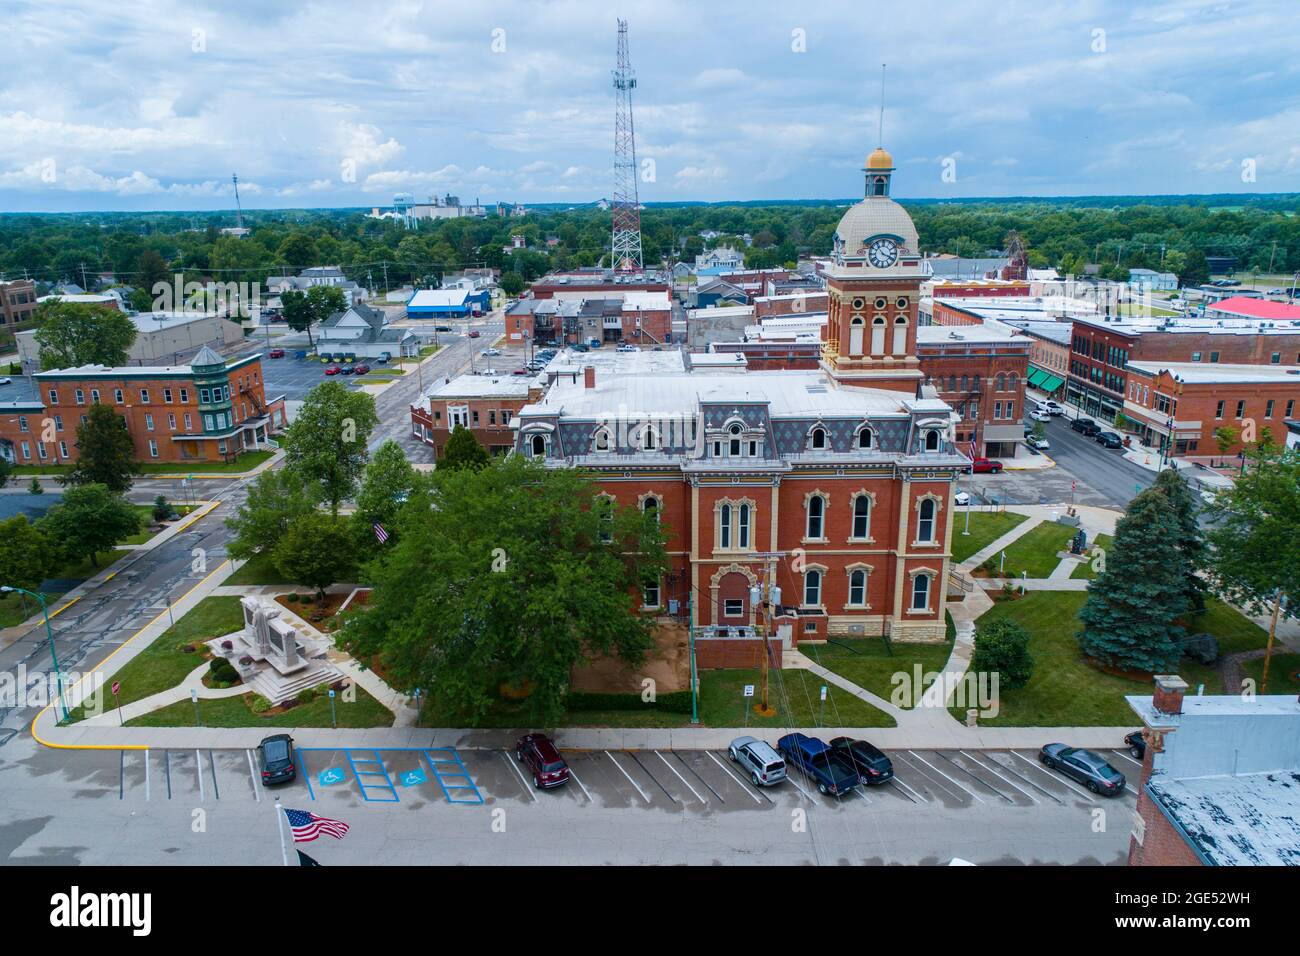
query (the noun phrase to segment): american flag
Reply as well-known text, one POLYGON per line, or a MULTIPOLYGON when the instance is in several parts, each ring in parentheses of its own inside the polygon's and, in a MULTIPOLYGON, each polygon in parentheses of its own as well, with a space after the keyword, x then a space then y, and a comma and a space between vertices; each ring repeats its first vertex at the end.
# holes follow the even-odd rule
POLYGON ((377 539, 381 544, 387 541, 389 535, 380 523, 377 522, 373 524, 373 530, 377 539))
POLYGON ((322 832, 339 840, 348 832, 349 826, 341 821, 319 816, 313 813, 296 809, 283 808, 289 822, 292 831, 294 842, 308 842, 316 840, 322 832))

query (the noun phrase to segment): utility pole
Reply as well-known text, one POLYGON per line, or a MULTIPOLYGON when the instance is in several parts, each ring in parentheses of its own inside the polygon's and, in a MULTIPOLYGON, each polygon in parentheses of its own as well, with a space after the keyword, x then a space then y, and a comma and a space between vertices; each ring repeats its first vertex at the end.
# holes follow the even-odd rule
POLYGON ((772 607, 780 600, 780 590, 773 581, 775 571, 773 558, 769 558, 763 577, 760 582, 751 588, 751 603, 763 615, 760 630, 760 684, 761 688, 760 701, 755 712, 762 716, 769 717, 776 715, 769 702, 770 668, 769 658, 772 624, 772 607))

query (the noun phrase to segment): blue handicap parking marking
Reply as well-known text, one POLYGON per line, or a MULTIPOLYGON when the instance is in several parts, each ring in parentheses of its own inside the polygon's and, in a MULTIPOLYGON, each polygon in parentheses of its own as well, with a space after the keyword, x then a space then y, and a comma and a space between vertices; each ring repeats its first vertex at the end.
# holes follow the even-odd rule
POLYGON ((401 785, 405 787, 417 786, 427 781, 427 777, 422 769, 418 768, 401 773, 399 779, 401 785))
POLYGON ((318 776, 318 781, 321 786, 329 786, 343 783, 346 779, 346 772, 340 768, 330 768, 320 772, 318 776))

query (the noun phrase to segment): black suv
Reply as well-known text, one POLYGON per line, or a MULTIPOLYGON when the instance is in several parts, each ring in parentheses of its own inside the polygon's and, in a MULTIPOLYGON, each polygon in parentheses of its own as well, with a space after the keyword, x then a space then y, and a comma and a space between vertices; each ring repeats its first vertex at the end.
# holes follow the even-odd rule
POLYGON ((895 776, 891 760, 881 751, 867 741, 837 736, 829 741, 833 754, 852 767, 858 775, 861 784, 868 786, 886 783, 895 776))
POLYGON ((1123 448, 1123 443, 1122 439, 1118 433, 1107 431, 1101 431, 1095 436, 1095 440, 1105 448, 1123 448))
POLYGON ((258 757, 261 768, 261 777, 264 785, 287 783, 296 780, 296 770, 293 740, 288 734, 280 734, 264 738, 258 746, 258 757))
POLYGON ((1095 437, 1101 430, 1100 426, 1094 421, 1090 419, 1078 418, 1071 421, 1071 428, 1089 437, 1095 437))

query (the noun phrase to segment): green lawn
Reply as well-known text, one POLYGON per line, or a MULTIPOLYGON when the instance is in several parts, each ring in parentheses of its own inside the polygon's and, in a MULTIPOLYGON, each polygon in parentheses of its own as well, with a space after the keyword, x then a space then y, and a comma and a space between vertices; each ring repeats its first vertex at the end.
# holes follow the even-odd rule
MULTIPOLYGON (((952 653, 952 643, 932 645, 892 643, 892 656, 881 638, 852 639, 836 638, 824 645, 808 645, 803 649, 806 656, 876 695, 892 701, 895 685, 892 678, 900 673, 909 679, 903 688, 914 692, 912 677, 916 665, 920 665, 923 674, 940 672, 952 653)), ((913 692, 899 702, 909 709, 915 702, 913 692)), ((931 681, 922 681, 927 687, 931 681)))
POLYGON ((289 580, 275 568, 268 554, 257 554, 250 558, 222 583, 226 585, 268 585, 291 584, 295 582, 289 580))
MULTIPOLYGON (((117 672, 112 679, 121 682, 120 703, 126 704, 176 686, 193 670, 203 662, 202 653, 184 652, 183 647, 239 630, 244 624, 238 596, 206 597, 117 672)), ((84 716, 79 708, 70 715, 73 721, 84 716)))
MULTIPOLYGON (((1074 579, 1095 579, 1098 573, 1093 570, 1092 565, 1095 555, 1093 555, 1085 562, 1074 568, 1070 576, 1074 579)), ((1104 534, 1099 534, 1089 547, 1098 547, 1109 553, 1113 542, 1112 536, 1104 534)))
POLYGON ((154 474, 175 474, 179 475, 198 474, 236 474, 249 471, 271 458, 274 452, 266 450, 256 450, 240 453, 233 462, 192 462, 170 463, 146 463, 141 466, 142 473, 147 475, 154 474))
MULTIPOLYGON (((254 727, 292 728, 297 727, 331 727, 330 699, 323 694, 310 703, 296 706, 286 712, 265 716, 253 713, 250 704, 254 695, 250 693, 239 696, 198 701, 202 726, 223 728, 254 727)), ((337 726, 341 728, 391 727, 395 715, 358 685, 354 702, 346 703, 337 698, 335 703, 337 726)), ((125 722, 127 726, 164 727, 196 727, 194 704, 186 699, 125 722)))
POLYGON ((963 535, 967 520, 961 511, 954 516, 954 527, 952 537, 952 560, 954 564, 964 561, 1025 521, 1027 516, 1008 511, 996 512, 986 512, 972 511, 969 517, 969 535, 963 535))
MULTIPOLYGON (((32 616, 40 612, 40 604, 32 598, 26 598, 25 606, 22 600, 24 596, 16 593, 0 595, 0 627, 10 627, 18 625, 32 616)), ((51 612, 57 609, 59 600, 63 595, 59 592, 44 593, 47 607, 51 612)))
POLYGON ((1072 532, 1068 526, 1049 521, 1045 521, 1023 535, 1005 549, 1006 557, 1003 570, 999 572, 999 555, 993 555, 986 563, 985 573, 991 577, 1020 578, 1022 571, 1028 571, 1028 578, 1047 578, 1060 562, 1057 552, 1067 550, 1072 532))
MULTIPOLYGON (((1027 686, 1017 690, 1001 689, 1001 713, 997 718, 981 719, 981 723, 996 726, 1130 726, 1136 719, 1123 697, 1151 693, 1150 680, 1134 680, 1104 672, 1086 663, 1077 645, 1078 613, 1088 595, 1081 592, 1032 592, 1018 600, 998 603, 977 621, 977 625, 1005 617, 1019 622, 1031 635, 1030 651, 1034 659, 1034 674, 1027 686)), ((1188 631, 1213 633, 1225 654, 1263 646, 1266 636, 1261 628, 1215 598, 1208 599, 1206 611, 1188 620, 1188 631)), ((1177 669, 1193 692, 1204 683, 1206 695, 1224 692, 1218 670, 1183 657, 1177 669)))
MULTIPOLYGON (((1300 654, 1290 653, 1276 653, 1283 646, 1275 642, 1275 651, 1270 662, 1267 695, 1287 695, 1294 696, 1300 693, 1300 654)), ((1243 675, 1254 679, 1257 693, 1260 692, 1264 661, 1262 657, 1242 662, 1243 675)))
MULTIPOLYGON (((779 712, 772 718, 760 718, 751 709, 759 693, 760 674, 756 668, 700 671, 699 725, 718 727, 766 727, 814 726, 895 727, 892 717, 832 685, 828 685, 828 696, 823 719, 819 698, 821 681, 809 672, 801 670, 770 671, 769 701, 779 712), (748 683, 755 685, 755 698, 744 699, 743 690, 748 683)), ((690 726, 690 714, 647 708, 634 710, 576 711, 566 713, 559 725, 631 728, 690 726)), ((482 727, 518 728, 530 725, 526 703, 501 699, 478 724, 482 727)), ((465 721, 441 709, 435 700, 428 700, 422 707, 421 726, 461 726, 465 721)))

